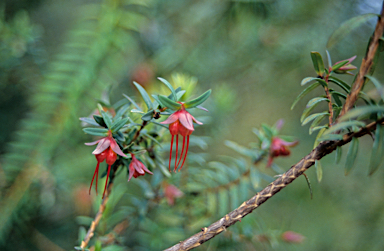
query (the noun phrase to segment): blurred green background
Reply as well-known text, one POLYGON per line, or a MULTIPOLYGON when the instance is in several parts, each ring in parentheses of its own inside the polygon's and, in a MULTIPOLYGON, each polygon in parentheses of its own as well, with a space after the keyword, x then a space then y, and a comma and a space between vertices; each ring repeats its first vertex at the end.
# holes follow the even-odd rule
MULTIPOLYGON (((211 137, 206 152, 214 159, 221 155, 240 156, 224 145, 224 140, 231 140, 245 146, 257 139, 251 129, 264 123, 272 125, 280 118, 286 121, 281 133, 295 136, 300 142, 289 158, 280 158, 275 161, 284 171, 312 150, 315 135, 308 135, 308 128, 300 125, 299 118, 308 99, 303 99, 292 112, 289 107, 302 88, 299 83, 304 77, 315 76, 310 57, 310 51, 319 51, 325 59, 325 45, 330 35, 344 21, 359 14, 380 12, 382 0, 303 0, 196 0, 192 1, 172 0, 80 0, 74 1, 52 0, 6 0, 0 3, 0 118, 2 129, 0 133, 0 241, 0 250, 72 250, 78 243, 79 215, 94 217, 98 201, 94 195, 88 197, 88 187, 96 162, 89 147, 83 145, 92 139, 83 133, 78 118, 92 113, 98 100, 109 93, 112 102, 119 101, 124 93, 141 99, 131 83, 134 79, 148 90, 158 89, 160 84, 156 77, 171 79, 172 74, 180 73, 195 77, 198 81, 196 94, 211 87, 213 93, 211 123, 205 130, 202 126, 198 134, 211 137)), ((305 179, 300 178, 223 235, 202 245, 198 250, 384 250, 384 229, 383 168, 369 178, 366 169, 372 138, 366 137, 361 141, 356 167, 348 177, 344 176, 344 157, 339 165, 334 164, 334 153, 322 160, 324 172, 323 180, 318 184, 314 170, 306 171, 312 183, 314 197, 311 201, 305 179), (288 229, 306 236, 303 243, 284 243, 279 236, 288 229)), ((220 218, 221 214, 211 216, 208 221, 180 233, 166 234, 172 217, 163 220, 160 213, 168 207, 163 200, 151 217, 132 220, 132 215, 126 218, 132 222, 122 240, 109 250, 157 250, 168 247, 184 239, 209 223, 220 218)), ((373 19, 356 30, 329 51, 334 62, 358 55, 353 64, 359 66, 375 24, 373 19)), ((116 182, 128 192, 123 195, 120 204, 135 207, 130 197, 139 186, 126 183, 124 176, 116 182)), ((176 226, 180 211, 188 211, 188 202, 182 200, 174 217, 176 226)), ((381 59, 375 75, 378 80, 384 80, 381 59)), ((262 164, 258 170, 271 174, 262 164)), ((353 77, 348 76, 343 79, 351 84, 353 77)), ((258 190, 269 183, 263 180, 258 190)), ((321 95, 320 89, 310 95, 321 95)), ((180 221, 192 220, 185 216, 180 221)))

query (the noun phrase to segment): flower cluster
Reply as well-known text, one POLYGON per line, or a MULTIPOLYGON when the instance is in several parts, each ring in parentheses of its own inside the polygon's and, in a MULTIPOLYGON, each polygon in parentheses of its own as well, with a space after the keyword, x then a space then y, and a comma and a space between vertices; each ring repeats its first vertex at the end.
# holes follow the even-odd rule
POLYGON ((169 162, 169 171, 171 171, 172 148, 175 134, 176 136, 176 149, 175 164, 174 171, 176 171, 180 164, 182 157, 183 161, 180 167, 179 171, 180 171, 185 162, 188 150, 189 144, 189 135, 191 135, 194 130, 193 121, 198 124, 202 125, 203 124, 195 119, 190 113, 186 111, 184 104, 181 102, 177 102, 182 105, 179 110, 170 115, 165 121, 161 122, 161 124, 169 124, 169 130, 172 136, 171 140, 171 144, 169 162), (183 142, 182 149, 180 155, 178 162, 178 137, 179 135, 183 136, 183 142), (185 149, 184 159, 183 157, 184 149, 185 149))
POLYGON ((132 177, 137 178, 137 177, 145 175, 145 171, 146 172, 150 174, 154 174, 152 172, 148 170, 146 166, 136 158, 134 154, 131 154, 132 158, 131 162, 129 166, 129 176, 128 181, 130 181, 132 177))

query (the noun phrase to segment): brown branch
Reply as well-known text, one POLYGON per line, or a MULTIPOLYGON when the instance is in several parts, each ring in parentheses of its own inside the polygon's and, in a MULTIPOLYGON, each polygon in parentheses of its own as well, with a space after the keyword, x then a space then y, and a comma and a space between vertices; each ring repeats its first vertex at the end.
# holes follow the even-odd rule
MULTIPOLYGON (((106 207, 106 204, 109 198, 110 193, 113 186, 113 183, 109 183, 108 187, 107 192, 102 202, 96 215, 94 220, 93 220, 89 229, 83 241, 82 242, 80 247, 84 250, 87 246, 90 240, 94 235, 94 232, 102 217, 102 215, 106 207)), ((112 182, 112 177, 111 180, 112 182)))
POLYGON ((296 164, 292 166, 289 170, 270 184, 265 188, 250 199, 246 201, 239 207, 212 224, 208 227, 203 228, 202 231, 175 245, 165 250, 167 251, 188 250, 195 248, 224 231, 227 228, 239 221, 277 193, 301 175, 318 160, 335 150, 337 146, 341 146, 350 142, 353 137, 360 137, 366 135, 376 128, 376 123, 384 123, 384 118, 376 122, 373 122, 356 132, 344 135, 342 140, 334 141, 326 141, 322 142, 309 154, 302 159, 296 164))
POLYGON ((372 67, 375 55, 379 44, 379 40, 383 34, 384 30, 384 1, 383 6, 374 32, 373 37, 370 43, 366 54, 362 61, 359 72, 351 89, 351 91, 347 98, 339 117, 344 115, 347 111, 351 109, 357 100, 360 92, 364 84, 365 79, 365 75, 369 73, 371 67, 372 67))

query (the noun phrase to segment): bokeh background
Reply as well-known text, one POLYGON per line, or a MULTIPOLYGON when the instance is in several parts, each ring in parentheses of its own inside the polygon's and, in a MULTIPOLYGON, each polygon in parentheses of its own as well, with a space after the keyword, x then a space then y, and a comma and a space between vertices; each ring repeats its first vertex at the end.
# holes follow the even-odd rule
MULTIPOLYGON (((309 51, 319 51, 325 59, 326 43, 331 34, 344 21, 360 14, 380 12, 382 1, 376 0, 225 0, 146 0, 78 0, 74 1, 52 0, 3 0, 0 4, 0 184, 1 191, 0 212, 0 250, 70 250, 79 245, 79 237, 95 213, 100 198, 88 195, 88 187, 96 162, 89 147, 83 145, 92 138, 82 132, 79 117, 88 116, 96 107, 97 100, 109 96, 112 102, 120 100, 124 92, 140 101, 140 97, 132 84, 133 79, 149 90, 159 90, 159 76, 175 82, 191 78, 197 81, 196 94, 210 88, 214 91, 209 106, 213 108, 206 119, 208 126, 196 133, 201 136, 208 136, 206 148, 195 151, 209 156, 207 162, 218 159, 222 155, 240 157, 237 153, 224 145, 226 139, 245 146, 257 140, 251 128, 259 128, 262 123, 271 125, 281 118, 286 121, 281 133, 296 137, 301 143, 293 149, 290 157, 275 160, 282 170, 286 170, 312 149, 315 135, 308 135, 308 126, 301 127, 299 120, 303 109, 309 98, 302 100, 292 112, 289 107, 302 88, 299 83, 304 77, 315 76, 309 51)), ((384 250, 384 170, 380 170, 372 176, 367 176, 367 167, 372 139, 366 136, 361 142, 356 167, 349 176, 344 175, 345 156, 339 164, 334 163, 334 153, 322 160, 324 175, 319 184, 314 170, 306 171, 312 183, 313 197, 311 201, 305 178, 300 178, 227 232, 203 245, 198 250, 384 250), (282 240, 281 233, 292 230, 306 237, 302 243, 287 243, 282 240)), ((189 219, 187 210, 196 210, 188 206, 197 196, 180 199, 180 203, 170 209, 165 200, 160 200, 147 214, 123 213, 142 209, 137 200, 131 200, 142 190, 136 181, 127 184, 123 173, 116 183, 123 192, 115 207, 110 209, 121 212, 101 225, 100 236, 106 233, 120 221, 127 220, 129 225, 119 240, 105 250, 157 250, 168 247, 187 237, 222 216, 221 212, 204 217, 204 221, 198 222, 198 213, 189 219)), ((359 66, 370 36, 374 30, 375 20, 371 20, 354 31, 329 50, 334 62, 357 55, 354 65, 359 66)), ((374 75, 383 82, 383 63, 381 59, 374 75)), ((256 168, 270 176, 274 174, 262 164, 256 168)), ((268 184, 267 180, 261 180, 257 190, 268 184)), ((343 79, 351 84, 353 77, 348 76, 343 79)), ((310 95, 322 95, 320 90, 310 95)))

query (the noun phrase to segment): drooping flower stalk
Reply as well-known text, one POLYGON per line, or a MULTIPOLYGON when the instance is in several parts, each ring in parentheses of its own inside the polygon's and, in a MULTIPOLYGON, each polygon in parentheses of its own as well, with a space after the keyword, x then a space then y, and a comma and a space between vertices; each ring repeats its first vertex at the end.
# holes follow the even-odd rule
POLYGON ((113 137, 111 132, 109 132, 107 137, 105 137, 99 140, 89 143, 85 143, 85 145, 93 145, 98 144, 96 148, 92 153, 93 154, 94 154, 97 160, 97 164, 96 167, 91 183, 89 191, 90 194, 93 181, 96 176, 96 185, 95 189, 97 194, 98 173, 99 169, 100 162, 101 163, 105 160, 108 166, 108 170, 107 173, 105 186, 102 199, 104 197, 106 190, 111 167, 115 162, 117 159, 117 155, 119 155, 123 157, 127 157, 122 151, 117 143, 113 137))
POLYGON ((189 137, 192 133, 194 131, 193 122, 201 125, 202 123, 198 121, 188 112, 186 110, 182 102, 177 102, 182 105, 179 110, 170 115, 165 121, 161 122, 161 124, 169 124, 169 129, 172 136, 171 141, 170 153, 169 162, 169 171, 171 171, 172 148, 173 146, 174 137, 176 134, 176 147, 175 166, 174 171, 175 173, 178 167, 180 171, 184 164, 187 156, 189 145, 189 137), (183 136, 183 143, 181 152, 178 158, 178 135, 183 136), (181 162, 182 158, 184 160, 181 162), (185 153, 184 151, 185 148, 185 153), (184 153, 184 158, 183 156, 184 153))

